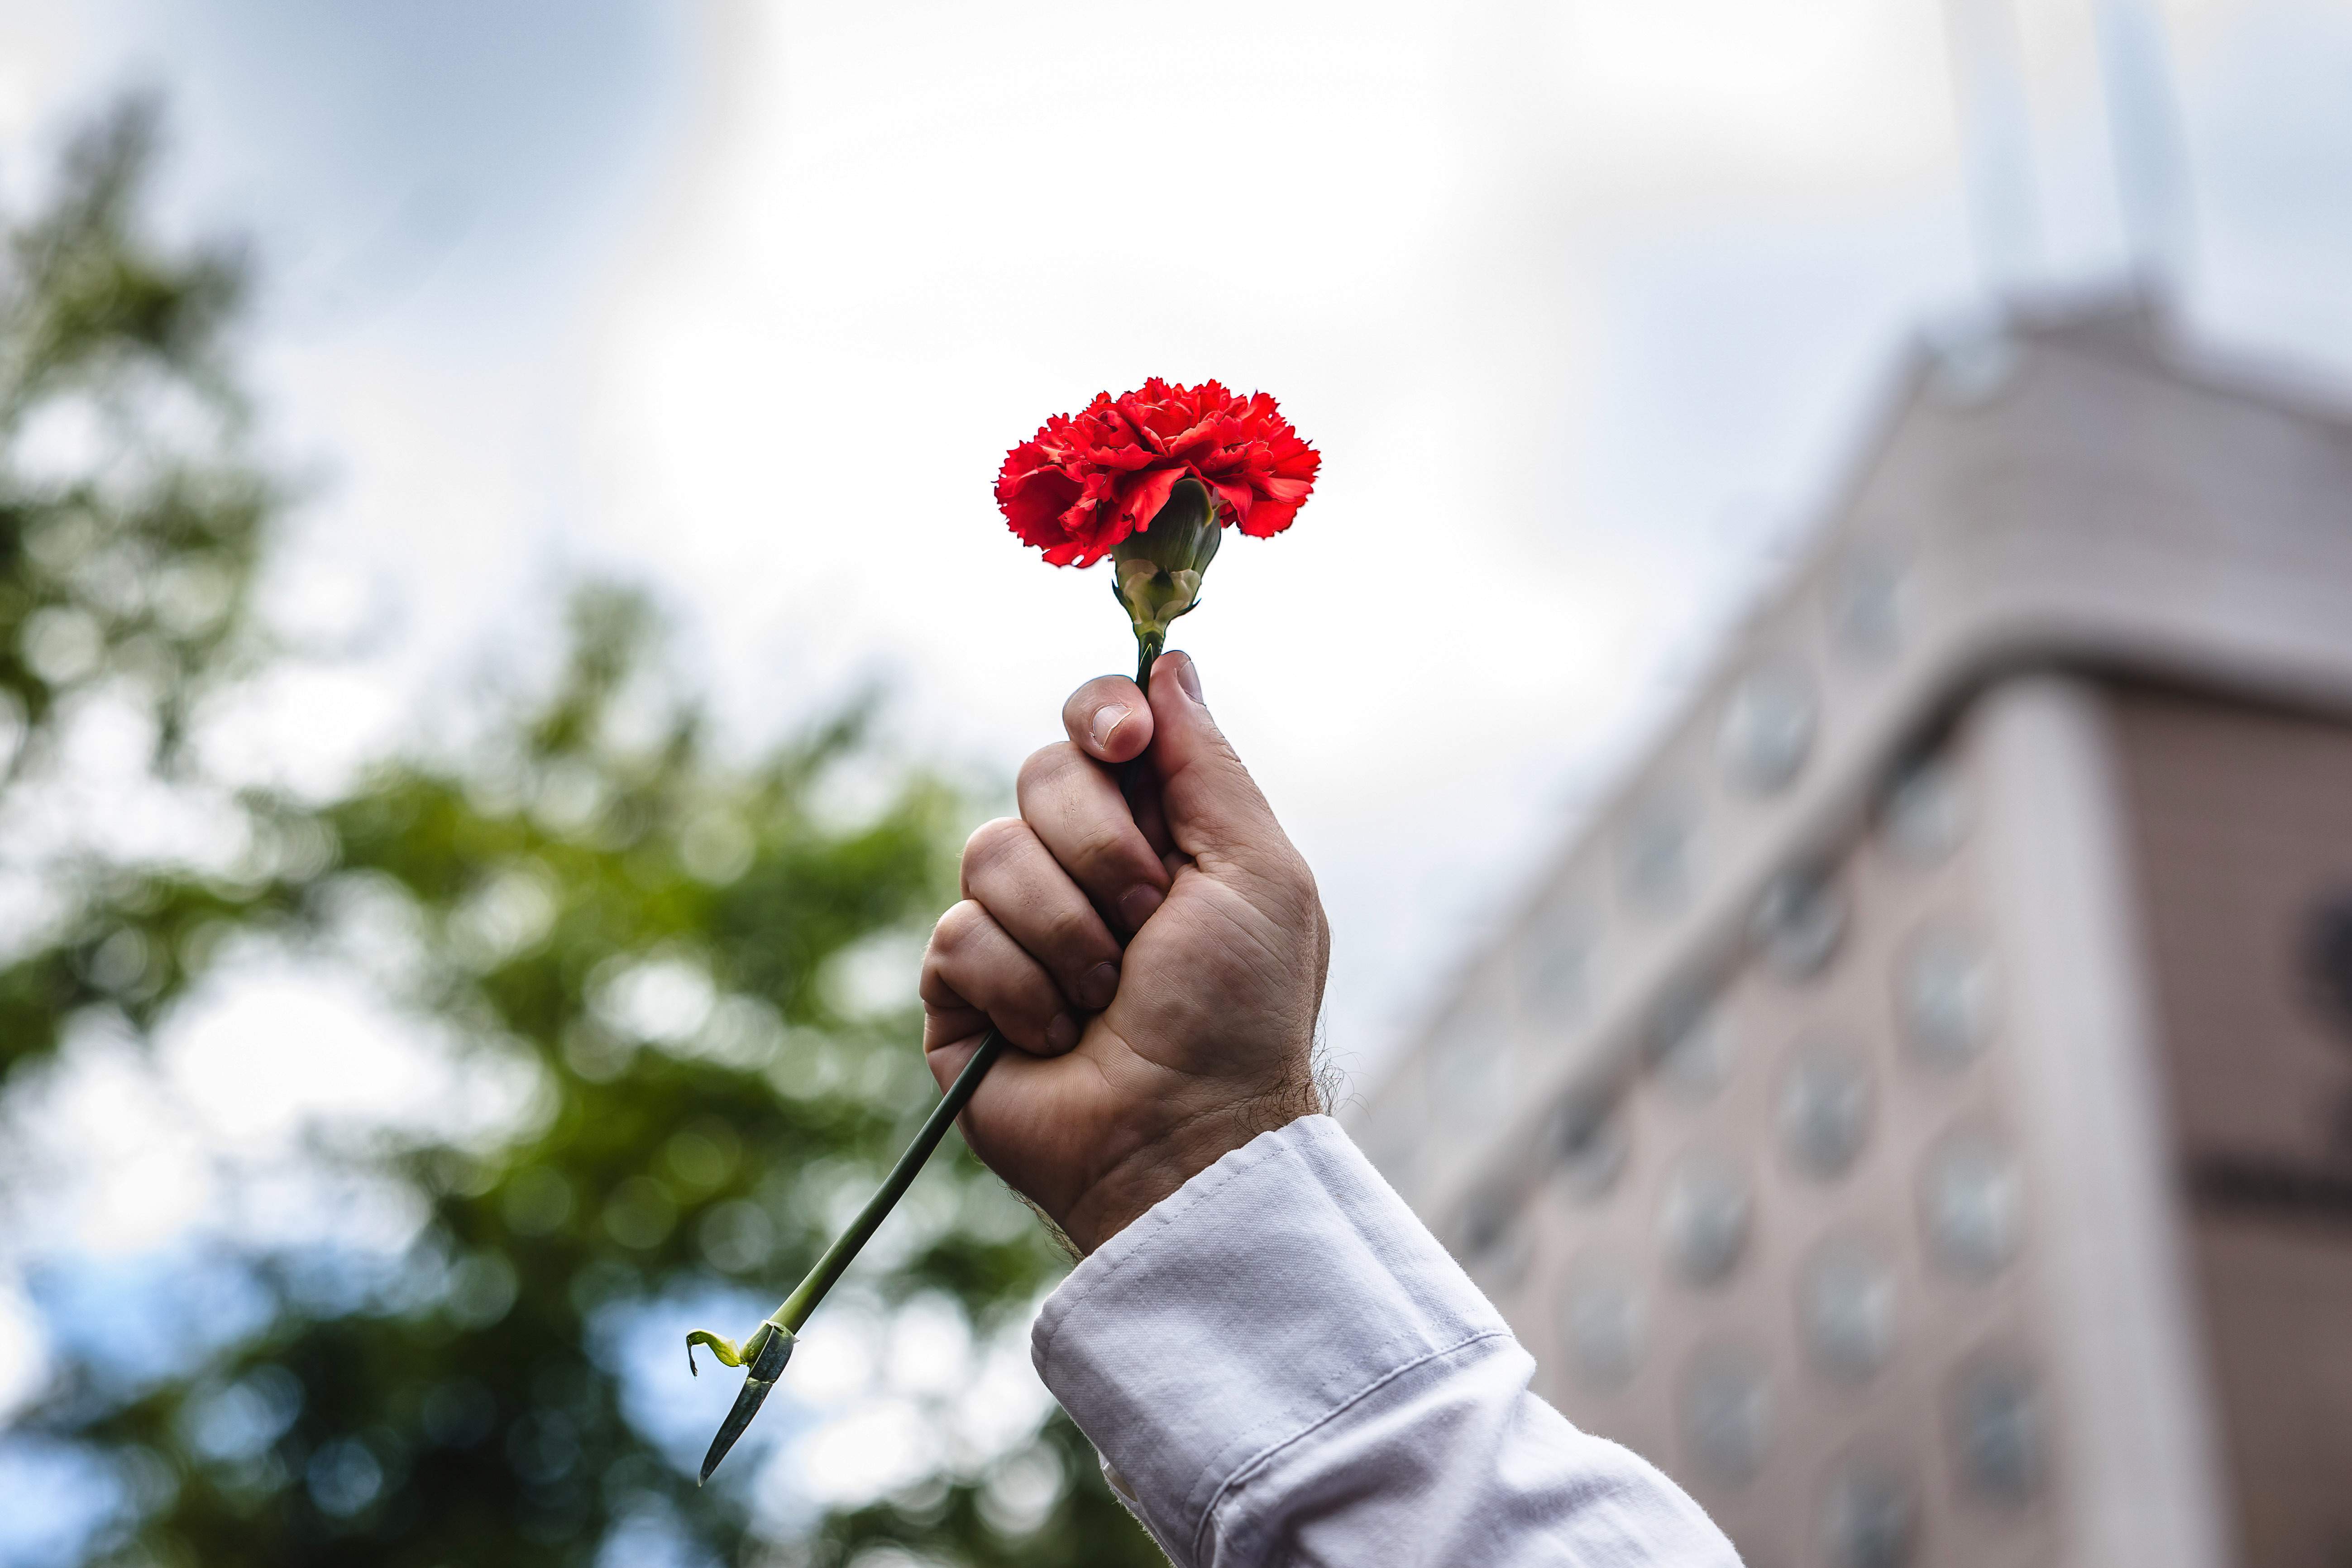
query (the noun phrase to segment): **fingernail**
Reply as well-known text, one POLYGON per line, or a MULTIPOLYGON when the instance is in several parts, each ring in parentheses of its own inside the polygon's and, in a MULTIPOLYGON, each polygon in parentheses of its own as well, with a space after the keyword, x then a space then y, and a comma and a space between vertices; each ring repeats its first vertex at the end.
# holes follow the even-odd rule
POLYGON ((1129 715, 1129 710, 1123 704, 1111 704, 1099 709, 1093 717, 1089 732, 1092 742, 1097 750, 1108 750, 1111 738, 1129 715))
POLYGON ((1080 1035, 1080 1027, 1075 1017, 1066 1012, 1056 1015, 1047 1026, 1045 1037, 1048 1047, 1055 1052, 1066 1052, 1076 1044, 1080 1035))
POLYGON ((1155 888, 1145 885, 1135 888, 1120 899, 1118 908, 1122 918, 1130 931, 1139 930, 1164 900, 1164 895, 1155 888))
POLYGON ((1175 672, 1179 684, 1195 704, 1202 704, 1203 700, 1196 666, 1188 655, 1181 655, 1175 672))
POLYGON ((1118 964, 1105 961, 1093 967, 1081 981, 1079 1001, 1091 1011, 1100 1011, 1108 1005, 1117 994, 1120 972, 1118 964))

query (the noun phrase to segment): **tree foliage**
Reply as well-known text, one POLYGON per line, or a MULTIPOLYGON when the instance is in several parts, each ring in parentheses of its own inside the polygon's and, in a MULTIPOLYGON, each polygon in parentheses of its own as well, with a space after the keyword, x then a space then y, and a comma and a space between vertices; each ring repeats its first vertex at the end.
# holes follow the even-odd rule
MULTIPOLYGON (((947 896, 961 800, 934 778, 904 770, 887 803, 851 821, 820 808, 824 781, 871 755, 861 712, 845 712, 750 763, 732 759, 692 695, 660 679, 660 626, 637 596, 604 587, 575 595, 560 672, 507 692, 465 746, 385 761, 332 800, 218 786, 198 759, 205 703, 269 657, 250 606, 280 492, 247 458, 229 346, 242 274, 231 252, 163 246, 139 221, 155 121, 134 106, 77 139, 44 209, 9 226, 0 274, 0 705, 12 751, 0 798, 55 783, 56 739, 96 702, 143 716, 155 781, 217 799, 236 850, 209 861, 131 857, 82 844, 42 869, 43 908, 0 956, 0 1087, 54 1072, 60 1040, 95 1021, 139 1041, 166 1033, 198 986, 257 948, 373 974, 390 1005, 451 1042, 453 1100, 431 1124, 320 1149, 315 1158, 404 1205, 409 1237, 391 1257, 323 1242, 232 1244, 220 1258, 257 1306, 226 1327, 164 1313, 150 1331, 184 1352, 143 1371, 64 1335, 53 1382, 5 1440, 69 1449, 107 1480, 117 1505, 80 1550, 84 1562, 579 1564, 663 1550, 685 1561, 842 1562, 889 1542, 924 1561, 1044 1565, 1160 1561, 1099 1482, 1090 1449, 1057 1415, 1013 1465, 1055 1503, 1040 1523, 990 1507, 1002 1474, 951 1469, 894 1499, 810 1521, 784 1542, 753 1534, 740 1470, 707 1491, 630 1416, 613 1338, 636 1314, 689 1299, 750 1301, 749 1323, 814 1258, 845 1194, 870 1184, 929 1103, 908 996, 877 1009, 842 996, 844 957, 919 930, 947 896)), ((1019 1316, 1057 1268, 1036 1224, 959 1147, 924 1177, 896 1247, 863 1278, 874 1300, 946 1299, 982 1333, 1019 1316)))

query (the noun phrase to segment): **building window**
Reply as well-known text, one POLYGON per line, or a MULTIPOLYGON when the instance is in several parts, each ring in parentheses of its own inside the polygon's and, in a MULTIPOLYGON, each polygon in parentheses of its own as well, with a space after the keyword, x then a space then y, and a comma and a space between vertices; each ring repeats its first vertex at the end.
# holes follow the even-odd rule
POLYGON ((1645 1045, 1649 1065, 1660 1086, 1679 1100, 1697 1104, 1712 1098, 1729 1076, 1731 1046, 1717 994, 1707 987, 1689 986, 1673 991, 1651 1016, 1645 1045))
POLYGON ((1748 1183, 1737 1166, 1720 1157, 1705 1152, 1684 1155, 1668 1177, 1659 1218, 1660 1240, 1677 1272, 1688 1283, 1703 1287, 1726 1279, 1738 1265, 1748 1240, 1753 1205, 1748 1183))
POLYGON ((1493 1294, 1513 1289, 1524 1276, 1531 1250, 1530 1239, 1514 1196, 1491 1192, 1472 1199, 1462 1225, 1463 1259, 1465 1268, 1493 1294))
POLYGON ((1822 1527, 1824 1553, 1833 1568, 1902 1568, 1913 1560, 1916 1542, 1917 1509, 1912 1488, 1900 1473, 1877 1460, 1861 1460, 1842 1470, 1831 1483, 1824 1500, 1822 1527))
POLYGON ((1816 1041, 1799 1047, 1783 1078, 1777 1110, 1782 1152, 1793 1168, 1818 1180, 1834 1180, 1849 1169, 1865 1142, 1875 1101, 1868 1072, 1858 1055, 1841 1045, 1816 1041))
POLYGON ((2352 892, 2340 893, 2320 904, 2307 919, 2304 948, 2304 972, 2306 987, 2320 1016, 2344 1039, 2352 1043, 2352 892))
POLYGON ((1899 957, 1896 978, 1896 1006, 1904 1035, 1922 1061, 1947 1070, 1958 1070, 1976 1057, 1990 1033, 1994 1002, 1991 968, 1976 940, 1953 928, 1932 928, 1917 936, 1899 957))
POLYGON ((1811 978, 1824 969, 1836 952, 1848 925, 1844 896, 1823 871, 1805 867, 1781 872, 1768 882, 1750 921, 1750 935, 1765 969, 1784 981, 1796 982, 1811 978))
POLYGON ((1948 1272, 1965 1279, 1986 1279, 2000 1271, 2016 1252, 2022 1231, 2023 1181, 2014 1160, 2001 1142, 1980 1131, 1962 1131, 1947 1138, 1931 1152, 1922 1171, 1920 1192, 1923 1220, 1934 1257, 1948 1272))
POLYGON ((1573 1202, 1594 1203, 1612 1190, 1625 1166, 1631 1147, 1626 1116, 1607 1103, 1578 1099, 1566 1103, 1554 1112, 1548 1141, 1555 1157, 1555 1183, 1573 1202))
POLYGON ((1638 1369, 1644 1340, 1645 1320, 1641 1289, 1631 1271, 1613 1259, 1580 1259, 1570 1274, 1562 1302, 1562 1325, 1571 1358, 1581 1381, 1598 1391, 1622 1387, 1638 1369))
POLYGON ((1701 1350, 1695 1357, 1684 1384, 1681 1414, 1684 1440, 1691 1457, 1704 1476, 1734 1486, 1750 1479, 1761 1466, 1769 1439, 1770 1396, 1761 1359, 1742 1348, 1717 1344, 1701 1350))
POLYGON ((1969 824, 1968 799, 1956 770, 1948 761, 1938 757, 1920 760, 1895 775, 1881 806, 1881 826, 1885 843, 1897 858, 1916 868, 1929 868, 1945 860, 1964 840, 1969 824))
POLYGON ((1954 1451, 1962 1485, 1971 1494, 1993 1502, 2013 1505, 2026 1501, 2039 1489, 2046 1467, 2046 1440, 2041 1403, 2032 1375, 2022 1366, 2008 1359, 1984 1358, 1964 1367, 1955 1380, 1952 1397, 1954 1451))
POLYGON ((1528 1018, 1549 1025, 1574 1017, 1588 1006, 1591 989, 1591 961, 1597 943, 1597 921, 1578 904, 1555 902, 1540 910, 1520 939, 1516 964, 1521 1005, 1528 1018))
POLYGON ((1864 1382, 1884 1367, 1892 1353, 1895 1334, 1896 1289, 1893 1269, 1876 1249, 1858 1241, 1840 1238, 1822 1245, 1805 1262, 1799 1287, 1800 1321, 1807 1347, 1814 1364, 1832 1376, 1844 1382, 1864 1382))
POLYGON ((1835 566, 1828 588, 1826 605, 1832 644, 1842 657, 1856 664, 1871 665, 1886 663, 1899 651, 1902 631, 1905 575, 1898 561, 1885 550, 1861 547, 1849 552, 1835 566))
POLYGON ((1640 802, 1631 811, 1618 844, 1618 869, 1622 894, 1628 907, 1654 919, 1679 911, 1690 896, 1693 882, 1692 841, 1695 835, 1695 813, 1678 795, 1663 792, 1640 802))
POLYGON ((1742 793, 1760 796, 1775 794, 1794 781, 1812 747, 1819 710, 1811 682, 1801 668, 1791 662, 1773 661, 1756 668, 1739 680, 1725 707, 1717 735, 1718 758, 1728 781, 1742 793))

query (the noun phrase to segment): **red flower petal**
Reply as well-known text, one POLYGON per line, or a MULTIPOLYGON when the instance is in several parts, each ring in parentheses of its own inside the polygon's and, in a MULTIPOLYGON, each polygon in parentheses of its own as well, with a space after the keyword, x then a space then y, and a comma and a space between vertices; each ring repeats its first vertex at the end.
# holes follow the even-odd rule
POLYGON ((1255 493, 1246 481, 1212 480, 1212 487, 1237 523, 1245 526, 1255 504, 1255 493))
POLYGON ((1238 523, 1240 531, 1247 536, 1264 538, 1284 531, 1290 526, 1300 503, 1288 503, 1262 499, 1256 503, 1248 518, 1238 523))
POLYGON ((1008 452, 994 489, 1011 530, 1056 564, 1090 565, 1132 531, 1150 526, 1179 479, 1192 476, 1211 487, 1220 501, 1219 519, 1259 538, 1284 531, 1310 494, 1321 459, 1282 416, 1275 399, 1262 393, 1240 399, 1214 380, 1191 387, 1155 377, 1118 398, 1100 393, 1076 416, 1055 416, 1032 439, 1008 452))
POLYGON ((1121 536, 1147 529, 1164 505, 1176 482, 1185 475, 1182 469, 1171 468, 1154 470, 1127 483, 1120 499, 1121 536))

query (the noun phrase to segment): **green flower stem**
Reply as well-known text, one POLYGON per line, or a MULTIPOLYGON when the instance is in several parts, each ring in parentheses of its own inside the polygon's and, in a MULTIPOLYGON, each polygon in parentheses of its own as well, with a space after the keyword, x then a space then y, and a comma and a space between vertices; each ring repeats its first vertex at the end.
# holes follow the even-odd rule
POLYGON ((904 1194, 1007 1044, 1003 1036, 992 1027, 868 1203, 767 1321, 788 1333, 796 1333, 904 1194))
MULTIPOLYGON (((1007 1043, 992 1026, 874 1195, 800 1284, 743 1346, 743 1358, 757 1356, 765 1331, 772 1327, 794 1335, 898 1202, 1007 1043)), ((1148 698, 1151 668, 1165 644, 1165 633, 1138 635, 1139 658, 1136 682, 1148 698)))
POLYGON ((904 1194, 1006 1045, 1003 1037, 992 1026, 866 1205, 783 1302, 739 1346, 705 1330, 688 1335, 689 1371, 694 1370, 693 1348, 703 1344, 727 1367, 749 1367, 746 1381, 703 1459, 698 1480, 707 1480, 749 1425, 785 1368, 799 1331, 904 1194))
MULTIPOLYGON (((800 1329, 890 1214, 970 1100, 1007 1043, 992 1026, 869 1201, 782 1304, 740 1345, 705 1330, 688 1335, 689 1370, 694 1371, 693 1349, 704 1345, 726 1366, 749 1368, 745 1383, 703 1460, 699 1477, 706 1481, 750 1424, 784 1369, 800 1329)), ((1148 629, 1139 624, 1136 684, 1148 696, 1152 664, 1165 647, 1165 626, 1148 629)), ((1121 770, 1130 777, 1142 764, 1139 758, 1121 770)))

